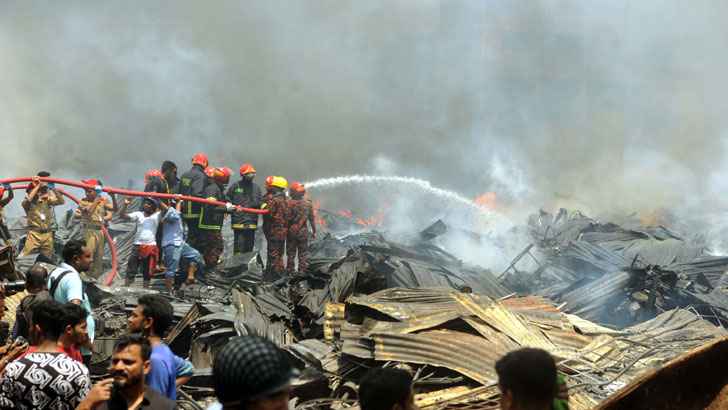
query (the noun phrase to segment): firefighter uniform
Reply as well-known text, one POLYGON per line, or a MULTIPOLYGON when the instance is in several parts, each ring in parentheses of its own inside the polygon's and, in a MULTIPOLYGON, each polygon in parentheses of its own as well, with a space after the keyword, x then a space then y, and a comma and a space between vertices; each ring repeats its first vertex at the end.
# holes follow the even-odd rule
POLYGON ((301 198, 293 198, 288 201, 290 204, 290 215, 288 221, 286 244, 287 264, 286 268, 290 271, 295 270, 295 265, 296 253, 298 253, 298 269, 301 270, 305 269, 307 265, 307 249, 309 234, 307 222, 313 227, 315 222, 315 218, 313 206, 310 200, 301 198))
POLYGON ((52 212, 51 207, 56 205, 60 199, 47 194, 37 198, 34 202, 24 201, 23 205, 27 216, 28 226, 28 233, 26 239, 25 248, 20 256, 24 256, 36 253, 39 253, 52 260, 53 250, 53 234, 51 230, 52 212))
MULTIPOLYGON (((239 254, 253 251, 255 237, 255 233, 258 227, 258 214, 243 212, 233 212, 231 222, 234 235, 234 253, 239 254)), ((227 199, 232 204, 246 208, 255 209, 264 209, 265 205, 262 198, 262 192, 259 186, 250 181, 242 179, 229 187, 226 193, 227 199)))
MULTIPOLYGON (((209 184, 208 179, 204 172, 204 168, 200 165, 193 165, 192 169, 182 174, 178 192, 180 195, 204 198, 205 191, 209 184)), ((182 205, 182 217, 187 227, 187 235, 186 242, 192 247, 200 251, 201 249, 199 242, 199 225, 201 209, 201 203, 192 201, 184 201, 182 205)))
MULTIPOLYGON (((203 256, 207 269, 214 269, 224 249, 224 243, 221 235, 221 231, 227 207, 208 204, 204 204, 200 210, 199 223, 200 252, 203 256)), ((212 182, 205 190, 204 195, 206 199, 214 201, 223 201, 225 196, 222 186, 212 182)))
POLYGON ((83 200, 78 204, 81 211, 81 216, 84 227, 83 238, 93 258, 93 262, 88 272, 89 276, 98 279, 102 273, 103 253, 105 243, 102 229, 104 218, 109 210, 113 210, 113 205, 109 203, 106 199, 101 198, 98 202, 96 208, 93 213, 88 212, 94 201, 83 200))
POLYGON ((279 192, 271 195, 267 203, 267 207, 269 211, 264 217, 264 233, 266 236, 268 251, 266 269, 271 272, 282 272, 285 268, 283 262, 283 254, 285 250, 285 243, 287 232, 287 226, 290 215, 290 202, 283 192, 279 192))

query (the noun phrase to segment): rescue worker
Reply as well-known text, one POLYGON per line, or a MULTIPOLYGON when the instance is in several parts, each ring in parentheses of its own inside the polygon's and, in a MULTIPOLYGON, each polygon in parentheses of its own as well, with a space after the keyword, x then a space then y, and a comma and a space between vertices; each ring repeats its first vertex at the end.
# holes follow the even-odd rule
MULTIPOLYGON (((211 270, 215 268, 219 262, 219 258, 223 251, 224 247, 224 243, 221 234, 225 214, 233 212, 234 208, 233 203, 227 202, 225 206, 221 206, 208 204, 203 204, 200 214, 199 226, 200 232, 200 252, 203 256, 207 269, 211 270)), ((232 173, 230 169, 225 167, 218 168, 208 167, 205 171, 209 184, 204 193, 205 199, 213 201, 221 202, 225 200, 225 193, 224 188, 227 184, 232 173)))
POLYGON ((266 235, 267 247, 267 259, 266 270, 271 273, 278 274, 284 271, 283 259, 283 254, 285 250, 285 243, 287 232, 288 221, 290 217, 290 203, 284 191, 287 187, 287 182, 285 178, 278 176, 274 178, 270 188, 271 195, 267 203, 268 212, 265 216, 264 221, 264 234, 266 235))
POLYGON ((95 189, 85 188, 86 198, 81 200, 74 216, 78 219, 82 219, 84 227, 83 238, 93 258, 93 261, 87 274, 96 280, 100 277, 102 268, 104 244, 104 236, 102 230, 103 224, 111 219, 114 212, 118 209, 116 199, 114 193, 110 193, 113 204, 109 203, 106 199, 102 197, 102 185, 97 179, 91 179, 87 181, 82 180, 83 184, 93 185, 95 189))
POLYGON ((25 248, 19 257, 35 253, 39 253, 52 260, 53 250, 53 234, 51 230, 52 214, 52 207, 62 205, 66 202, 52 183, 49 185, 48 183, 41 181, 37 175, 27 187, 28 197, 23 200, 22 206, 26 213, 28 222, 28 231, 25 244, 25 248), (49 195, 52 189, 54 196, 49 195))
MULTIPOLYGON (((249 164, 245 164, 240 167, 241 180, 231 185, 226 192, 227 200, 234 205, 252 209, 262 209, 265 207, 262 197, 262 192, 259 186, 252 182, 255 175, 255 169, 249 164)), ((252 251, 254 247, 255 235, 258 225, 258 214, 243 212, 234 212, 232 216, 232 227, 234 235, 234 254, 240 254, 252 251)))
POLYGON ((316 238, 316 228, 314 211, 313 206, 310 200, 304 198, 306 190, 304 185, 298 182, 295 182, 290 185, 290 216, 288 220, 286 243, 287 264, 286 267, 288 271, 296 271, 295 261, 298 252, 298 270, 301 271, 307 267, 307 249, 309 234, 307 223, 311 226, 313 240, 316 238))
MULTIPOLYGON (((200 153, 194 156, 192 160, 192 168, 188 171, 182 174, 178 192, 181 195, 202 198, 208 185, 208 179, 204 171, 208 165, 208 160, 205 154, 200 153)), ((201 248, 199 244, 199 223, 201 207, 201 203, 192 201, 184 201, 182 207, 182 217, 187 227, 187 233, 186 242, 192 247, 199 251, 201 248)))
POLYGON ((0 246, 5 246, 9 244, 11 239, 11 236, 7 222, 5 218, 4 208, 14 197, 14 192, 9 184, 0 184, 0 246), (4 194, 7 190, 9 196, 3 198, 4 194))
MULTIPOLYGON (((145 179, 146 185, 143 192, 163 193, 170 194, 171 191, 169 181, 173 181, 176 179, 177 171, 177 166, 171 161, 168 160, 163 162, 161 170, 158 174, 152 170, 147 173, 148 183, 145 179)), ((158 201, 163 201, 169 208, 170 204, 170 199, 164 198, 158 198, 158 201)))

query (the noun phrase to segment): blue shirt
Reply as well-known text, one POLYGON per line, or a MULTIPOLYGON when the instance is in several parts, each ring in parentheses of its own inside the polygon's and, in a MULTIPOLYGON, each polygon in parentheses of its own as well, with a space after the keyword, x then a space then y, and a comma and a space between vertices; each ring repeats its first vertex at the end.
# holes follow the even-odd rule
POLYGON ((175 362, 174 355, 171 351, 168 346, 162 343, 153 347, 150 359, 150 370, 146 377, 146 382, 149 387, 153 389, 172 400, 176 402, 176 381, 175 362))
MULTIPOLYGON (((82 301, 81 305, 88 313, 86 320, 87 320, 88 335, 91 341, 94 341, 95 323, 91 311, 90 303, 87 295, 83 290, 82 281, 80 275, 73 266, 63 263, 50 274, 48 282, 48 289, 50 289, 51 280, 57 278, 63 271, 71 271, 61 279, 53 296, 54 300, 60 303, 66 304, 75 299, 82 301)), ((82 354, 85 352, 82 349, 82 354)))
POLYGON ((163 226, 162 247, 169 245, 181 246, 184 241, 184 234, 181 216, 180 212, 173 208, 170 208, 165 215, 163 219, 164 223, 163 226))

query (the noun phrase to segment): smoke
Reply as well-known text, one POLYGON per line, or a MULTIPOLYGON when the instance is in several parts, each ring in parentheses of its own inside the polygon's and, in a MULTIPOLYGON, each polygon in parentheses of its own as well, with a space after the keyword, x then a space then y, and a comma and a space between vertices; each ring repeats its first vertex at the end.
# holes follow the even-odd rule
MULTIPOLYGON (((689 209, 723 205, 715 200, 726 186, 725 102, 728 62, 723 7, 720 2, 543 0, 534 2, 431 0, 345 2, 201 2, 195 1, 119 2, 4 2, 0 7, 0 61, 4 61, 0 85, 0 135, 3 145, 2 176, 28 175, 47 168, 57 176, 75 179, 97 177, 117 187, 171 158, 183 172, 196 152, 207 152, 213 164, 237 168, 244 162, 253 163, 260 175, 278 174, 297 181, 352 174, 397 174, 420 178, 472 198, 487 191, 495 193, 502 214, 519 223, 527 212, 564 206, 593 214, 609 211, 648 213, 657 208, 689 209)), ((418 208, 402 194, 376 191, 359 193, 371 202, 361 214, 374 213, 385 200, 380 194, 393 195, 391 214, 406 219, 418 208)), ((348 193, 320 192, 349 207, 362 204, 348 193)))

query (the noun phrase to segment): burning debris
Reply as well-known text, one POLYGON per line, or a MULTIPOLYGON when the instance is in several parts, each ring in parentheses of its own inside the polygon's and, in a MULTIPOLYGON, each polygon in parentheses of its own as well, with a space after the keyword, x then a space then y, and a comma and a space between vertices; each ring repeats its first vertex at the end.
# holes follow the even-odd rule
MULTIPOLYGON (((650 370, 712 340, 728 335, 723 326, 728 320, 728 297, 723 286, 728 258, 709 256, 706 243, 699 237, 688 239, 660 225, 631 227, 599 222, 579 213, 561 210, 555 217, 543 211, 497 239, 436 222, 418 233, 392 235, 378 232, 388 208, 383 203, 378 214, 367 218, 355 217, 350 209, 333 213, 317 208, 315 218, 319 238, 308 245, 308 267, 298 272, 275 273, 265 269, 259 252, 232 254, 234 238, 230 230, 222 230, 226 250, 217 269, 201 272, 199 283, 186 283, 183 276, 174 280, 179 293, 168 296, 174 308, 175 323, 165 340, 174 353, 195 365, 196 373, 182 389, 180 404, 193 407, 211 403, 211 367, 215 355, 233 335, 260 335, 284 348, 301 373, 291 386, 296 408, 345 408, 356 404, 357 382, 369 367, 396 365, 413 373, 417 404, 422 408, 497 408, 498 393, 494 364, 498 358, 520 347, 537 347, 549 351, 557 360, 558 369, 570 387, 570 409, 590 409, 633 381, 638 382, 650 370), (446 243, 452 235, 464 236, 477 243, 505 241, 513 234, 525 234, 530 242, 499 275, 462 261, 434 243, 446 243)), ((164 281, 156 273, 150 289, 142 289, 137 282, 124 288, 118 278, 110 278, 112 254, 106 249, 101 279, 86 283, 98 322, 91 371, 98 376, 105 374, 114 339, 126 330, 126 318, 142 295, 164 292, 164 281)), ((122 271, 133 248, 135 225, 114 215, 108 227, 122 271)), ((59 219, 55 238, 61 242, 81 237, 83 228, 70 212, 59 219)), ((0 266, 13 265, 11 250, 23 251, 22 220, 12 227, 13 246, 0 251, 7 261, 0 266)), ((32 254, 16 260, 20 272, 39 260, 52 268, 52 261, 32 254)), ((485 193, 478 201, 478 207, 497 208, 495 197, 485 193)), ((6 299, 12 309, 24 292, 6 299)))

